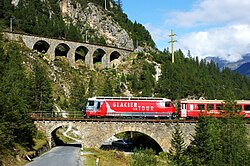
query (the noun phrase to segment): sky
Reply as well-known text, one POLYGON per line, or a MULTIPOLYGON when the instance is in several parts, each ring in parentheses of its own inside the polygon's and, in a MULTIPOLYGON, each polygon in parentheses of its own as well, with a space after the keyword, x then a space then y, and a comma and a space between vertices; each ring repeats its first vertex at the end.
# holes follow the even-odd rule
POLYGON ((169 44, 171 29, 177 35, 173 38, 178 41, 174 45, 175 49, 181 49, 186 56, 189 49, 192 56, 202 58, 213 56, 233 62, 241 59, 243 54, 250 53, 250 0, 122 0, 122 9, 128 16, 131 21, 136 21, 144 25, 151 35, 158 49, 162 50, 165 48, 171 48, 170 43, 169 44))

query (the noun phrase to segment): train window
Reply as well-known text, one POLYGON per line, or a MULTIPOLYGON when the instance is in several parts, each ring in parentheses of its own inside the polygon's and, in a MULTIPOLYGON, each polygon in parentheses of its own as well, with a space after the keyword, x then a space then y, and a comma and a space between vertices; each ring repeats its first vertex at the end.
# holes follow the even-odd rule
POLYGON ((165 102, 165 107, 170 107, 170 102, 165 102))
POLYGON ((217 104, 216 106, 216 110, 223 110, 223 106, 221 104, 217 104))
POLYGON ((207 104, 207 110, 213 110, 214 109, 214 105, 212 104, 207 104))
POLYGON ((200 110, 204 110, 205 109, 205 105, 203 104, 198 104, 198 109, 200 110))
POLYGON ((88 101, 88 106, 94 106, 94 101, 88 101))
POLYGON ((244 110, 250 110, 250 105, 244 105, 244 110))
POLYGON ((182 104, 182 109, 186 109, 186 104, 182 104))

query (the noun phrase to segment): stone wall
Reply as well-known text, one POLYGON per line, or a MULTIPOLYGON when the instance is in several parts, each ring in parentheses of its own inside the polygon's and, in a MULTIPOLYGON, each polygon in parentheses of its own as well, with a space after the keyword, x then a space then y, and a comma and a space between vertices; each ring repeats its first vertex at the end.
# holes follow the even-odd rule
MULTIPOLYGON (((122 132, 129 131, 140 132, 147 135, 156 141, 161 147, 164 151, 168 151, 171 143, 172 135, 174 131, 174 126, 178 124, 174 123, 167 123, 169 124, 161 123, 133 123, 111 122, 82 122, 52 121, 37 121, 35 123, 38 129, 44 131, 49 141, 51 141, 51 133, 58 128, 62 126, 70 126, 70 125, 74 127, 80 131, 80 135, 83 147, 87 147, 100 148, 103 142, 104 142, 109 138, 117 134, 122 132)), ((182 123, 178 125, 180 125, 183 132, 184 137, 186 144, 189 144, 191 139, 191 134, 194 134, 195 128, 196 123, 182 123)))

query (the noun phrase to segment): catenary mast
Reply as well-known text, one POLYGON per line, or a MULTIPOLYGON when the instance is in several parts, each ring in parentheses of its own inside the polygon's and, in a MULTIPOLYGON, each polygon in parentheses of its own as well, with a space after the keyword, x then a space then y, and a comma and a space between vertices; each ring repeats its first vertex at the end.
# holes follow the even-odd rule
POLYGON ((174 40, 174 36, 177 34, 174 34, 173 30, 171 30, 171 34, 169 36, 171 37, 171 41, 168 42, 171 43, 171 47, 172 57, 172 63, 174 63, 174 58, 175 60, 174 55, 174 43, 178 41, 174 40))

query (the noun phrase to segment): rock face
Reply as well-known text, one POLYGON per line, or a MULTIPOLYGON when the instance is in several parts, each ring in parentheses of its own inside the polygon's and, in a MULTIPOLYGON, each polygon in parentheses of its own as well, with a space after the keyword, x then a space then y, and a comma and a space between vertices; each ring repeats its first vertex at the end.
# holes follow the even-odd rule
POLYGON ((72 5, 71 0, 61 0, 60 2, 60 6, 61 10, 64 15, 67 15, 72 18, 74 23, 79 22, 84 24, 88 24, 92 29, 96 30, 99 34, 101 36, 105 38, 107 44, 122 48, 126 48, 132 50, 134 49, 133 41, 126 31, 116 22, 114 21, 112 17, 107 15, 107 11, 100 7, 99 7, 92 3, 88 3, 86 8, 82 9, 81 5, 77 2, 76 5, 72 5))

